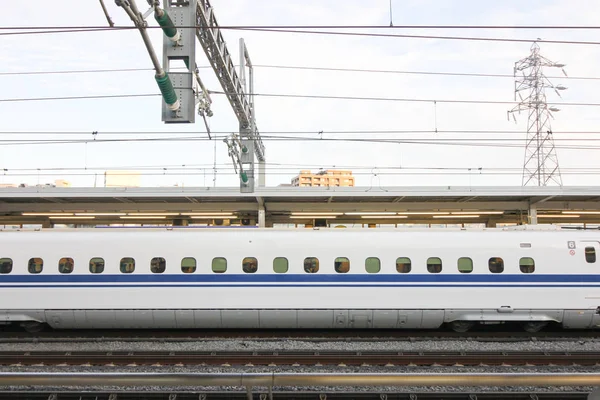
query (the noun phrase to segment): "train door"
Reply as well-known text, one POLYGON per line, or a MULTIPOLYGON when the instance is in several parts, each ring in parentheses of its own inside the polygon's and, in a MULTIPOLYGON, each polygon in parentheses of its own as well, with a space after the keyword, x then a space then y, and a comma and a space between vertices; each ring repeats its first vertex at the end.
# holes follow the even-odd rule
POLYGON ((600 265, 600 242, 596 241, 582 241, 578 243, 578 248, 574 248, 574 242, 569 242, 570 252, 571 255, 576 255, 584 258, 586 264, 596 264, 600 265))
MULTIPOLYGON (((577 314, 584 318, 577 318, 578 324, 573 327, 576 328, 596 328, 600 327, 600 292, 596 286, 595 290, 589 288, 585 296, 585 300, 591 300, 592 304, 585 313, 578 312, 577 314)), ((583 257, 585 266, 590 267, 589 272, 595 272, 599 271, 595 267, 600 267, 600 242, 596 241, 582 241, 578 243, 577 256, 579 257, 583 257)), ((573 250, 570 250, 570 254, 573 254, 573 250)), ((570 321, 572 326, 574 321, 570 321)))

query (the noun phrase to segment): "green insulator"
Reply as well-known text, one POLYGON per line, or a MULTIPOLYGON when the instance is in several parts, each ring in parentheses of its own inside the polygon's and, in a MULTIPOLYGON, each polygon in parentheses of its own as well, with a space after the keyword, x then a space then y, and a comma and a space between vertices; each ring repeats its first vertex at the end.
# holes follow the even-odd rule
POLYGON ((242 146, 242 153, 246 153, 248 152, 248 148, 246 146, 242 146))
POLYGON ((179 39, 179 33, 177 29, 168 14, 162 9, 162 15, 157 14, 159 13, 154 13, 154 17, 157 22, 161 27, 166 36, 172 39, 176 37, 175 41, 179 39))
POLYGON ((171 81, 168 75, 165 72, 165 75, 161 77, 159 76, 155 76, 158 85, 163 97, 165 101, 168 105, 175 105, 178 101, 177 95, 174 89, 171 81))
POLYGON ((240 175, 240 180, 241 178, 242 183, 246 184, 248 181, 248 177, 246 172, 242 172, 240 175))

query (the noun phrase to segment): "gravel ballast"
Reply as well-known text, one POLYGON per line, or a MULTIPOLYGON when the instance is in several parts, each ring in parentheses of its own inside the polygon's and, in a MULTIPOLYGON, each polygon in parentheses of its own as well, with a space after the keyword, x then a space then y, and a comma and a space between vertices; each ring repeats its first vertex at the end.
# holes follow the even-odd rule
POLYGON ((583 339, 575 341, 542 341, 536 340, 512 342, 495 342, 468 340, 436 341, 375 341, 369 342, 335 341, 317 342, 298 340, 255 341, 249 340, 190 341, 180 342, 158 341, 122 342, 118 341, 60 342, 0 343, 0 351, 243 351, 314 351, 415 351, 565 351, 600 351, 600 339, 583 339))

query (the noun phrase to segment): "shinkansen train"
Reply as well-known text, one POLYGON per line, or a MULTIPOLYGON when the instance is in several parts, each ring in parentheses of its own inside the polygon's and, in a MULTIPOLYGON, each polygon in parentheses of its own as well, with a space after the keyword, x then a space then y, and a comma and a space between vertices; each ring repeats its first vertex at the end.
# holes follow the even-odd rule
POLYGON ((436 329, 447 323, 455 331, 465 331, 477 324, 520 323, 526 331, 538 331, 550 322, 566 328, 585 329, 599 327, 600 285, 599 232, 555 229, 390 229, 135 228, 0 231, 0 324, 19 324, 31 332, 47 325, 53 328, 319 328, 436 329))

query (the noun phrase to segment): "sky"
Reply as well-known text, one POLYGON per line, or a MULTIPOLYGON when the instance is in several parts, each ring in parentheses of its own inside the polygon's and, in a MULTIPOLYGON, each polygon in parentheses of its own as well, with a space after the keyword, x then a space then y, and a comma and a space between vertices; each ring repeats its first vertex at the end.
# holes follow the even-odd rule
MULTIPOLYGON (((256 120, 266 146, 267 187, 288 183, 302 169, 352 169, 358 186, 521 186, 528 114, 517 115, 517 122, 506 117, 513 104, 448 103, 443 100, 478 100, 508 102, 514 101, 514 80, 509 77, 478 77, 279 68, 275 66, 513 75, 513 63, 529 55, 532 40, 540 39, 541 55, 566 65, 567 79, 557 67, 545 70, 553 83, 569 87, 560 98, 552 91, 547 92, 549 103, 597 103, 600 80, 580 80, 572 77, 599 77, 600 45, 543 43, 549 40, 572 41, 600 41, 600 30, 452 29, 388 29, 345 29, 346 32, 510 38, 524 39, 529 42, 476 41, 382 37, 347 36, 230 30, 222 31, 234 60, 239 60, 239 38, 243 37, 255 68, 256 120), (379 101, 274 97, 261 94, 417 99, 430 101, 379 101), (463 145, 480 139, 501 139, 483 146, 463 145), (355 139, 382 139, 397 139, 400 143, 372 143, 355 139), (440 145, 440 140, 462 139, 462 145, 440 145), (276 140, 272 137, 303 137, 302 141, 276 140), (425 144, 402 143, 406 139, 430 141, 425 144)), ((213 93, 213 116, 208 120, 215 140, 209 140, 200 116, 194 124, 164 124, 161 120, 161 97, 28 101, 13 100, 52 97, 147 94, 158 93, 150 60, 138 31, 112 31, 0 36, 0 50, 3 61, 0 70, 0 167, 3 171, 0 183, 42 184, 65 178, 75 186, 102 186, 104 170, 142 171, 142 186, 231 187, 239 184, 222 138, 238 130, 238 122, 225 96, 213 93), (145 71, 30 75, 23 72, 125 69, 149 68, 145 71), (171 138, 167 140, 140 141, 151 138, 171 138), (196 138, 201 140, 172 140, 176 138, 196 138), (47 143, 66 140, 78 143, 47 143)), ((487 2, 472 0, 392 0, 393 25, 597 25, 600 3, 592 0, 517 1, 487 2)), ((217 19, 222 26, 275 25, 390 25, 390 0, 211 0, 217 19)), ((600 172, 597 141, 600 136, 598 106, 557 106, 560 110, 551 122, 564 186, 595 186, 600 172)), ((0 27, 71 26, 107 26, 106 19, 97 0, 61 0, 58 8, 55 2, 34 0, 26 2, 8 2, 0 15, 0 27)), ((214 92, 222 89, 200 45, 195 58, 205 87, 214 92)), ((106 0, 108 11, 117 26, 133 26, 126 13, 111 0, 106 0)), ((162 32, 156 28, 148 31, 158 55, 162 58, 162 32)), ((140 9, 147 9, 147 1, 137 0, 140 9)))

